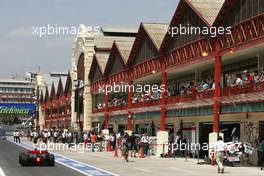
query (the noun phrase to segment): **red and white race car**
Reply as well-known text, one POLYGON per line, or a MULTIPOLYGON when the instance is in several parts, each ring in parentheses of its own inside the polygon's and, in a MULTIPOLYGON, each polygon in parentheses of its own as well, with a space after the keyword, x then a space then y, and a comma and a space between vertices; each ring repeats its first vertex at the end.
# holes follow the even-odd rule
POLYGON ((34 150, 29 150, 26 152, 20 152, 19 155, 19 162, 21 165, 22 166, 54 166, 55 164, 55 157, 54 155, 49 153, 47 150, 42 150, 36 149, 34 150))

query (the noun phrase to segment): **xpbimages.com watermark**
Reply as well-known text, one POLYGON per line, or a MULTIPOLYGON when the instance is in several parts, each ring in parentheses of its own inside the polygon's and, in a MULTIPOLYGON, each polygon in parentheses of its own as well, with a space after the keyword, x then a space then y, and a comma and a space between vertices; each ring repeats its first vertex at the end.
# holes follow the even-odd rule
POLYGON ((223 34, 230 35, 231 33, 231 27, 199 27, 191 26, 189 25, 185 26, 181 24, 178 26, 168 26, 170 27, 166 28, 166 32, 172 37, 176 37, 178 35, 201 35, 213 37, 213 38, 217 36, 218 35, 225 35, 223 34))
POLYGON ((166 92, 165 85, 130 85, 126 85, 113 83, 113 85, 105 85, 99 86, 99 92, 102 93, 107 93, 105 94, 114 93, 121 93, 119 92, 125 93, 129 92, 129 90, 133 92, 134 93, 143 93, 151 95, 149 94, 154 93, 161 93, 166 92))
POLYGON ((47 36, 65 36, 70 35, 75 36, 78 34, 87 34, 89 33, 95 35, 99 34, 101 29, 97 26, 89 26, 81 25, 77 27, 75 26, 69 26, 54 24, 56 25, 48 24, 47 25, 41 26, 33 26, 32 28, 32 32, 33 36, 36 36, 41 38, 47 36))
POLYGON ((171 146, 171 148, 172 152, 181 151, 207 151, 212 148, 213 148, 213 144, 212 146, 207 143, 201 143, 203 144, 197 143, 186 143, 181 142, 177 143, 173 143, 171 146))
MULTIPOLYGON (((58 151, 68 151, 81 153, 90 152, 94 151, 95 152, 101 151, 102 147, 101 149, 102 144, 100 143, 93 143, 95 144, 90 143, 84 144, 86 143, 77 143, 79 144, 73 143, 66 144, 60 143, 50 143, 46 144, 42 142, 35 147, 39 150, 58 151)), ((208 151, 213 148, 213 144, 212 146, 207 143, 201 143, 203 144, 197 143, 188 143, 178 142, 180 143, 175 143, 171 144, 171 151, 174 153, 178 151, 208 151)))
POLYGON ((50 143, 46 144, 42 142, 43 143, 39 143, 36 147, 40 150, 57 151, 70 151, 74 152, 83 153, 86 151, 90 151, 89 152, 93 151, 95 152, 100 151, 101 145, 100 143, 93 143, 95 144, 90 143, 84 144, 86 143, 77 143, 79 144, 73 143, 66 144, 60 143, 50 143))

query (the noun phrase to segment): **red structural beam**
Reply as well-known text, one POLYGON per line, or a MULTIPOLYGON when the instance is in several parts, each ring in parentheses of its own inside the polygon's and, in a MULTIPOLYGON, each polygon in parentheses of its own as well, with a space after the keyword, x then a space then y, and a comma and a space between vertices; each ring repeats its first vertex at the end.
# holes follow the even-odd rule
POLYGON ((133 130, 132 127, 132 110, 131 112, 132 104, 132 94, 133 96, 132 88, 133 82, 130 77, 129 83, 128 98, 128 103, 127 107, 128 111, 128 122, 127 129, 128 131, 132 131, 133 130))
POLYGON ((65 114, 64 119, 64 128, 67 129, 68 127, 68 120, 67 122, 68 118, 67 120, 68 116, 67 111, 68 107, 68 103, 66 102, 64 109, 64 116, 65 114))
POLYGON ((50 122, 49 127, 51 130, 52 126, 52 115, 53 111, 52 113, 53 109, 52 104, 50 107, 50 122))
POLYGON ((104 128, 107 129, 108 129, 108 95, 106 91, 104 97, 104 102, 105 106, 104 109, 104 128))
POLYGON ((221 73, 221 61, 220 48, 220 44, 218 39, 217 38, 215 45, 215 87, 214 104, 214 119, 213 132, 218 132, 219 130, 219 124, 220 106, 220 95, 221 89, 220 85, 221 73))
MULTIPOLYGON (((161 131, 165 131, 166 121, 166 103, 167 105, 166 98, 166 91, 162 91, 161 104, 161 113, 160 128, 161 131)), ((165 90, 166 90, 167 78, 166 70, 166 66, 164 62, 162 62, 162 85, 164 89, 165 90)))
POLYGON ((47 128, 46 119, 46 106, 44 106, 43 114, 44 120, 44 124, 43 128, 46 129, 47 128))
MULTIPOLYGON (((60 106, 59 106, 59 103, 56 105, 56 128, 58 129, 59 128, 59 114, 61 114, 59 113, 59 108, 60 106)), ((58 101, 59 102, 59 101, 58 101)))

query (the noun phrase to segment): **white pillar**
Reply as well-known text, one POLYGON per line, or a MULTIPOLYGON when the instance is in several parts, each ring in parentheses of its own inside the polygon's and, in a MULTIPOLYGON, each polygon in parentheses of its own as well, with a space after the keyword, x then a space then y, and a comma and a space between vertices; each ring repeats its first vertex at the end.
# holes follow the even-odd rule
POLYGON ((85 64, 84 62, 85 68, 85 75, 84 80, 85 78, 84 85, 84 107, 84 131, 86 131, 91 130, 92 126, 92 97, 91 92, 90 81, 88 77, 92 63, 93 58, 94 54, 94 38, 91 36, 85 38, 85 64))
POLYGON ((168 152, 168 132, 166 131, 158 131, 157 134, 157 149, 156 156, 159 157, 160 157, 160 156, 163 152, 164 154, 168 152))

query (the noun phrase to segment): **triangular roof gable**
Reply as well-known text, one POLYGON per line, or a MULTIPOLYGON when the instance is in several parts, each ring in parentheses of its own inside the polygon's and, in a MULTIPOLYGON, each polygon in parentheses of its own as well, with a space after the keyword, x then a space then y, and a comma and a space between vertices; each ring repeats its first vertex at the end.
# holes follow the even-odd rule
POLYGON ((189 5, 203 20, 208 26, 212 26, 222 6, 225 1, 226 0, 186 0, 186 1, 189 5))
POLYGON ((43 90, 41 88, 40 92, 40 96, 39 99, 40 103, 43 103, 44 101, 43 90))
POLYGON ((54 100, 56 98, 56 94, 55 85, 53 81, 50 94, 50 100, 54 100))
MULTIPOLYGON (((184 13, 186 8, 189 7, 192 9, 192 10, 198 17, 207 27, 211 27, 213 23, 211 19, 215 19, 217 15, 217 12, 214 11, 214 15, 206 16, 206 12, 207 11, 203 10, 207 8, 201 8, 203 7, 198 4, 212 4, 212 2, 217 1, 225 1, 223 0, 209 0, 211 1, 203 0, 180 0, 177 7, 175 12, 172 18, 169 26, 171 27, 173 26, 174 27, 181 23, 181 21, 186 13, 184 13)), ((167 32, 162 42, 160 49, 161 52, 164 53, 168 43, 170 40, 171 39, 176 38, 174 37, 172 38, 169 33, 170 32, 167 32)), ((220 8, 222 7, 219 7, 218 11, 220 11, 220 8)))
POLYGON ((232 7, 237 3, 234 3, 238 0, 226 0, 223 4, 213 24, 213 26, 222 26, 223 24, 226 20, 231 12, 232 7))
MULTIPOLYGON (((120 47, 116 41, 114 41, 112 47, 109 57, 109 58, 106 65, 104 74, 106 75, 110 75, 118 72, 119 71, 126 69, 126 65, 128 58, 128 56, 124 53, 120 47)), ((130 51, 132 46, 131 44, 130 51)))
MULTIPOLYGON (((136 60, 139 59, 146 60, 154 57, 159 55, 160 44, 159 39, 160 36, 158 37, 154 35, 153 37, 153 33, 154 34, 150 29, 150 26, 145 25, 151 23, 145 23, 147 24, 141 23, 135 40, 134 42, 127 62, 128 66, 131 66, 138 61, 136 60), (144 56, 143 57, 138 55, 139 54, 141 50, 145 50, 145 48, 141 46, 143 45, 145 41, 145 44, 149 44, 147 43, 150 42, 149 45, 152 45, 146 48, 148 49, 148 50, 152 48, 152 50, 150 51, 144 56)), ((161 22, 159 25, 158 23, 156 24, 157 26, 161 25, 161 22)), ((164 26, 164 28, 164 32, 166 29, 164 26)), ((167 24, 162 24, 164 25, 166 25, 167 24)), ((155 23, 152 24, 155 25, 155 23)), ((162 39, 164 37, 163 35, 162 39)), ((165 32, 164 33, 165 36, 165 32)))
POLYGON ((57 93, 56 94, 58 99, 59 97, 64 95, 64 91, 62 81, 62 79, 60 77, 58 84, 57 93))
POLYGON ((45 99, 44 97, 44 102, 47 103, 49 99, 49 93, 48 86, 46 86, 45 91, 45 97, 44 95, 45 99))
POLYGON ((72 83, 72 81, 70 73, 69 72, 67 78, 66 83, 64 89, 64 94, 67 95, 70 93, 71 93, 72 83))
POLYGON ((94 55, 93 60, 92 62, 90 71, 88 76, 92 83, 93 82, 94 82, 98 80, 103 79, 104 70, 102 69, 105 69, 100 66, 98 61, 96 55, 94 55))

